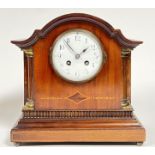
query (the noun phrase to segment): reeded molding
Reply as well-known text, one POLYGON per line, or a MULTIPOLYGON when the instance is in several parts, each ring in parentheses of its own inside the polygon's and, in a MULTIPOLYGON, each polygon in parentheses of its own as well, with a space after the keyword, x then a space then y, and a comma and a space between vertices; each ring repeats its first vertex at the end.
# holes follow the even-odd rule
POLYGON ((99 18, 95 17, 91 15, 80 13, 70 13, 72 14, 67 14, 54 19, 54 20, 51 21, 40 30, 35 30, 31 37, 28 38, 28 39, 20 41, 12 41, 10 42, 16 45, 20 48, 23 49, 28 48, 33 45, 40 39, 46 37, 46 35, 56 27, 66 23, 78 22, 82 22, 89 23, 101 29, 110 37, 117 41, 122 47, 123 48, 127 48, 132 49, 139 45, 143 43, 142 41, 135 41, 127 39, 122 33, 121 30, 117 29, 114 29, 110 24, 103 20, 99 18))
POLYGON ((45 111, 40 111, 24 109, 23 111, 23 115, 24 119, 41 119, 45 118, 56 119, 84 119, 101 118, 133 118, 133 113, 131 109, 117 110, 109 110, 111 111, 106 110, 102 110, 98 111, 92 110, 88 111, 90 110, 57 110, 51 111, 53 110, 45 111))

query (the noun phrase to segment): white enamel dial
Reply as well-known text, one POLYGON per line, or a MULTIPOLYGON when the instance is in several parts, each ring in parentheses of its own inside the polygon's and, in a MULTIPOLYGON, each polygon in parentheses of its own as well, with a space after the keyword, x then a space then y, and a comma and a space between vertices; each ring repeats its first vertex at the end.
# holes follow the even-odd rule
POLYGON ((88 31, 80 29, 72 29, 74 30, 67 31, 61 34, 55 41, 51 51, 50 57, 50 61, 54 69, 58 75, 62 77, 62 78, 72 82, 84 82, 89 80, 96 76, 99 71, 100 71, 102 66, 105 61, 106 56, 105 53, 102 48, 100 42, 96 37, 95 35, 88 31))

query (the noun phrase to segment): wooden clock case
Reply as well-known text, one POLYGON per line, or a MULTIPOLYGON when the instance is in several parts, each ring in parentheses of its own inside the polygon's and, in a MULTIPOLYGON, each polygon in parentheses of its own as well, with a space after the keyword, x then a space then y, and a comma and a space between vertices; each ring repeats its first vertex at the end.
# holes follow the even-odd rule
POLYGON ((133 41, 124 37, 120 30, 114 28, 109 24, 103 20, 87 14, 74 13, 62 16, 55 19, 50 22, 40 30, 35 30, 31 37, 22 41, 10 41, 19 47, 24 53, 24 100, 23 115, 16 127, 11 130, 11 141, 16 143, 29 142, 138 142, 142 143, 145 139, 145 130, 137 119, 133 114, 133 109, 131 105, 131 51, 137 46, 143 42, 139 41, 133 41), (50 63, 49 59, 50 49, 53 43, 58 36, 65 31, 78 28, 87 30, 95 34, 103 45, 107 55, 107 60, 100 73, 95 78, 88 82, 81 84, 76 84, 68 82, 56 75, 50 63))

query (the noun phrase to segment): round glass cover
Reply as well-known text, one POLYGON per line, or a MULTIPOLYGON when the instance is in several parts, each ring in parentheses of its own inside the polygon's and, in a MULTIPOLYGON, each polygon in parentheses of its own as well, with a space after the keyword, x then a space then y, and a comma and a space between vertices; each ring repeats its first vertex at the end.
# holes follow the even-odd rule
POLYGON ((90 80, 98 74, 102 67, 106 59, 106 55, 104 50, 100 42, 96 36, 92 33, 86 30, 80 29, 75 29, 64 32, 59 36, 58 36, 53 45, 50 56, 50 61, 56 73, 64 79, 73 82, 84 82, 90 80))

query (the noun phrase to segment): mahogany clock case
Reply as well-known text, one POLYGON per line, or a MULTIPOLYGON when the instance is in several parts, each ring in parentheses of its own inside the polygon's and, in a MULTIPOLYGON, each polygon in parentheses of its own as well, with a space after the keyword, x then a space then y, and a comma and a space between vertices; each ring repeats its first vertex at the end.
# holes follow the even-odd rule
POLYGON ((23 116, 19 121, 16 127, 11 130, 11 141, 14 142, 143 142, 145 139, 145 130, 133 114, 133 109, 130 102, 131 100, 131 51, 137 46, 143 42, 139 41, 133 41, 124 37, 120 30, 115 29, 108 23, 101 19, 90 15, 78 13, 68 14, 57 18, 51 21, 40 30, 35 30, 31 37, 22 41, 13 41, 11 42, 21 48, 24 53, 24 99, 23 116), (51 65, 49 58, 51 48, 56 38, 64 32, 73 29, 83 29, 91 32, 98 38, 103 46, 107 56, 106 62, 100 72, 91 80, 85 83, 77 84, 66 81, 57 75, 51 65))

